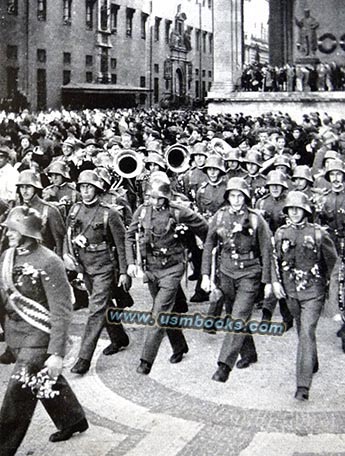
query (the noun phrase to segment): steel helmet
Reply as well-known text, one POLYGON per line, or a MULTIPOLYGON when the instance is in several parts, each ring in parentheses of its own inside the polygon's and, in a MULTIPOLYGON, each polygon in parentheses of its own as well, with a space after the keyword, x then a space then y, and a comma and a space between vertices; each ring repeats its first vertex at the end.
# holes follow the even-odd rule
POLYGON ((150 175, 149 181, 151 182, 156 181, 161 181, 162 183, 166 183, 170 185, 170 180, 168 176, 165 172, 161 171, 153 171, 150 175))
POLYGON ((223 154, 223 157, 225 161, 236 161, 241 162, 242 160, 241 156, 241 152, 239 149, 235 148, 231 148, 230 150, 223 154))
POLYGON ((245 180, 244 178, 238 177, 234 177, 230 179, 229 179, 226 190, 224 194, 224 199, 228 201, 229 192, 232 190, 238 190, 242 192, 247 198, 248 199, 250 199, 250 189, 248 184, 245 180))
POLYGON ((154 179, 150 181, 149 186, 148 192, 149 196, 151 196, 157 198, 161 198, 170 199, 172 194, 171 195, 171 190, 170 181, 169 183, 165 180, 158 179, 154 179))
POLYGON ((224 160, 219 155, 213 154, 207 158, 203 169, 205 172, 207 168, 214 168, 219 169, 223 174, 224 172, 225 175, 226 171, 224 164, 224 160))
POLYGON ((268 173, 265 185, 267 186, 272 185, 280 185, 287 189, 289 188, 287 180, 287 177, 282 171, 278 170, 273 170, 268 173))
POLYGON ((341 155, 337 152, 333 150, 328 150, 325 154, 322 162, 322 166, 324 167, 326 163, 326 160, 331 159, 341 159, 341 155))
POLYGON ((262 157, 261 153, 257 150, 256 149, 252 149, 248 151, 244 159, 243 160, 244 163, 250 163, 255 164, 260 167, 262 166, 262 157))
POLYGON ((103 191, 104 189, 102 182, 100 178, 96 172, 92 170, 85 170, 80 173, 77 184, 77 188, 79 191, 81 183, 82 184, 90 184, 103 191))
POLYGON ((57 174, 62 175, 65 179, 70 179, 69 168, 68 164, 66 162, 60 161, 54 161, 46 168, 46 172, 48 175, 51 174, 57 174))
POLYGON ((26 206, 17 206, 12 209, 9 213, 4 223, 1 224, 1 225, 14 230, 18 231, 21 235, 36 239, 42 241, 41 229, 42 231, 42 218, 40 214, 36 209, 30 208, 26 206))
POLYGON ((95 171, 100 179, 110 186, 111 184, 111 176, 109 172, 106 168, 102 167, 97 167, 95 170, 95 171))
POLYGON ((301 208, 310 214, 312 214, 312 210, 310 205, 308 196, 304 193, 300 191, 291 191, 287 195, 283 209, 283 213, 287 213, 287 209, 290 207, 296 207, 301 208))
POLYGON ((339 171, 345 174, 345 166, 343 161, 339 159, 334 159, 330 161, 325 173, 325 179, 329 181, 329 175, 331 171, 339 171))
POLYGON ((158 153, 156 152, 150 152, 145 160, 145 164, 153 163, 158 165, 159 166, 163 169, 165 169, 166 165, 166 164, 163 157, 158 153))
POLYGON ((203 142, 198 142, 193 145, 191 149, 190 155, 204 155, 206 158, 208 155, 207 143, 204 140, 203 142))
POLYGON ((291 169, 291 162, 289 158, 289 157, 283 155, 279 155, 275 158, 274 163, 274 165, 275 167, 280 166, 285 166, 290 169, 291 169))
POLYGON ((17 184, 16 183, 17 186, 24 185, 30 185, 38 189, 43 189, 43 187, 41 183, 41 179, 39 174, 32 170, 28 169, 21 172, 20 172, 17 184))
POLYGON ((300 165, 295 167, 293 174, 291 178, 292 179, 302 178, 305 179, 311 183, 313 183, 313 179, 310 167, 306 165, 300 165))

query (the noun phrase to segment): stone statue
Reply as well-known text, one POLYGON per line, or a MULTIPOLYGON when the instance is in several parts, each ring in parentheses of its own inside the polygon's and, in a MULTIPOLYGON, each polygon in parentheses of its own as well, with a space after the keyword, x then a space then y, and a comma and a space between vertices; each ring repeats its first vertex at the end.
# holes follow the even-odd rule
POLYGON ((188 29, 184 31, 183 38, 183 43, 187 51, 188 51, 192 50, 191 39, 191 33, 188 29))
POLYGON ((295 17, 295 22, 299 29, 299 37, 297 42, 297 46, 298 50, 307 56, 315 56, 317 48, 317 37, 316 30, 319 26, 319 23, 310 14, 310 10, 305 8, 304 12, 304 16, 300 21, 295 17))

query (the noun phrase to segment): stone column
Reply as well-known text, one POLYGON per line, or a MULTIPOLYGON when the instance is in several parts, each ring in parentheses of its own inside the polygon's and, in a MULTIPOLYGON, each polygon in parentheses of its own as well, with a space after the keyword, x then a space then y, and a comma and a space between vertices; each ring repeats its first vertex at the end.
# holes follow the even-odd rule
POLYGON ((222 98, 234 91, 236 83, 242 72, 243 56, 243 0, 214 0, 214 81, 207 98, 222 98))

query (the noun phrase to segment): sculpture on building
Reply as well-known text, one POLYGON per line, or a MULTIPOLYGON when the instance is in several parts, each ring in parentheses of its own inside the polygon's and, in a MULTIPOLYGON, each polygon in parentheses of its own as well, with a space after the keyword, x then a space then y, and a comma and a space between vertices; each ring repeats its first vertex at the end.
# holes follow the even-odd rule
POLYGON ((304 13, 304 17, 299 21, 296 17, 295 22, 299 30, 299 34, 297 42, 297 49, 306 56, 315 56, 317 48, 317 35, 316 31, 319 26, 319 24, 315 18, 310 15, 310 10, 305 8, 304 13))

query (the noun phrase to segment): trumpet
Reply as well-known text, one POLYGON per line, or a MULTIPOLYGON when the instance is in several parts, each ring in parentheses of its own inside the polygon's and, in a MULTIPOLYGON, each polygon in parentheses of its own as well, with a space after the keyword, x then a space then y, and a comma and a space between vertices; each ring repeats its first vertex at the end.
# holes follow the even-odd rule
POLYGON ((127 179, 133 178, 139 176, 143 172, 144 168, 144 161, 141 155, 133 150, 129 149, 124 149, 118 153, 114 159, 113 166, 114 170, 117 174, 123 178, 129 178, 127 179))
POLYGON ((165 160, 169 169, 176 173, 182 173, 186 171, 189 167, 190 155, 189 151, 187 147, 181 144, 174 144, 167 149, 165 153, 165 160))

